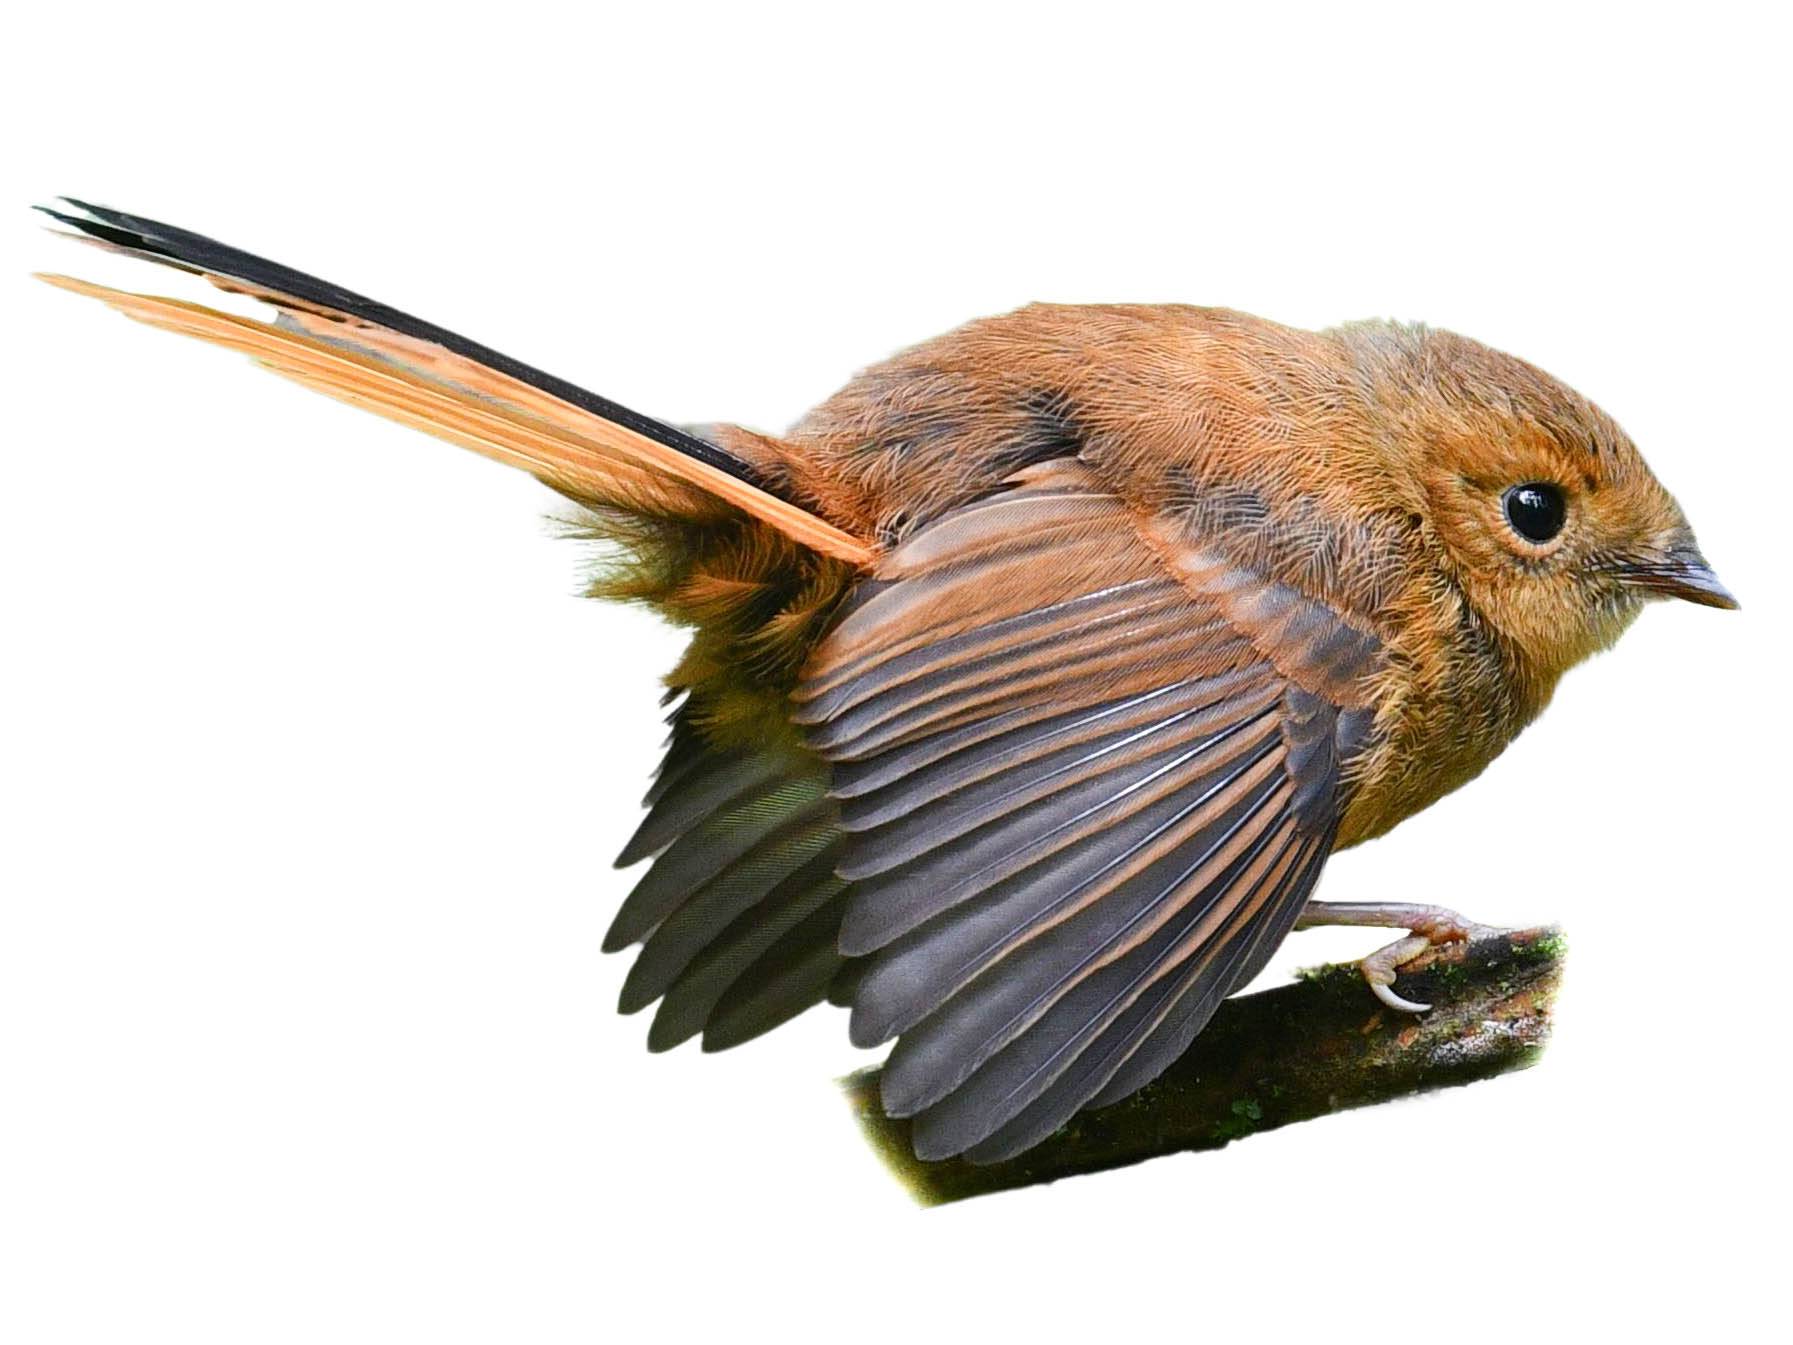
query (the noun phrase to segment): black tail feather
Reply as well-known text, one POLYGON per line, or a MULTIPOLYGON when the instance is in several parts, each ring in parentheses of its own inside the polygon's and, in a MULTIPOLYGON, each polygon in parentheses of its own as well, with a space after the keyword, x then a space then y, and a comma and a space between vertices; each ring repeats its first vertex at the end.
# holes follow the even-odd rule
POLYGON ((180 228, 65 196, 58 198, 90 218, 41 205, 35 209, 96 240, 189 272, 216 274, 385 327, 415 339, 432 342, 721 471, 763 490, 767 486, 749 464, 709 442, 484 346, 451 331, 305 273, 180 228))

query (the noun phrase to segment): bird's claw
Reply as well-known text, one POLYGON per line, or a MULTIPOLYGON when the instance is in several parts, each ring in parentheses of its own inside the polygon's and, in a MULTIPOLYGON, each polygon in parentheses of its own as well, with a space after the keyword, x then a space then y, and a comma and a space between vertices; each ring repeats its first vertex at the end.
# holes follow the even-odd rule
POLYGON ((1392 989, 1398 970, 1435 945, 1459 941, 1468 942, 1499 931, 1468 919, 1448 908, 1422 904, 1373 902, 1347 903, 1309 901, 1296 920, 1295 929, 1329 925, 1401 928, 1411 932, 1359 962, 1361 972, 1378 1000, 1391 1009, 1407 1013, 1423 1013, 1432 1006, 1398 996, 1392 989))
POLYGON ((1497 931, 1492 927, 1468 920, 1456 912, 1440 907, 1423 907, 1414 912, 1407 923, 1411 933, 1362 960, 1360 968, 1372 991, 1383 1004, 1398 1011, 1417 1014, 1428 1011, 1432 1005, 1405 999, 1392 989, 1399 968, 1411 962, 1436 945, 1453 942, 1468 942, 1497 931))
POLYGON ((1359 964, 1360 970, 1371 990, 1383 1004, 1397 1011, 1416 1014, 1428 1011, 1432 1005, 1406 999, 1395 992, 1393 988, 1398 968, 1416 958, 1432 946, 1432 940, 1424 935, 1413 935, 1392 943, 1363 959, 1359 964))

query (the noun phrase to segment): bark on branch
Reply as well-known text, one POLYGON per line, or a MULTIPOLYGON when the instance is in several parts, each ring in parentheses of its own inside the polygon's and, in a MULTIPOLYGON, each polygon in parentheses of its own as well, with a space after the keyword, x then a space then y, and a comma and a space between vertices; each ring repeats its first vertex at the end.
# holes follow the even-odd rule
POLYGON ((1227 1001, 1187 1053, 1155 1082, 1120 1104, 1077 1116, 1065 1129, 1015 1160, 980 1167, 961 1160, 921 1162, 912 1155, 908 1122, 884 1116, 878 1102, 880 1071, 874 1066, 841 1081, 867 1139, 922 1204, 933 1205, 1129 1164, 1176 1152, 1219 1148, 1236 1139, 1347 1109, 1492 1077, 1536 1063, 1546 1041, 1565 948, 1560 931, 1549 927, 1506 932, 1434 950, 1401 971, 1399 993, 1434 1006, 1417 1018, 1387 1010, 1372 997, 1354 965, 1331 965, 1306 972, 1293 984, 1227 1001))

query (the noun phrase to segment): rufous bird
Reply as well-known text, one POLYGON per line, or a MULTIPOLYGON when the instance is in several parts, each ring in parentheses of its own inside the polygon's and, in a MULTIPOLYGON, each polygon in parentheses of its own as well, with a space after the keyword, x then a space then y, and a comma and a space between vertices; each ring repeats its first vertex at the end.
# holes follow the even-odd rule
POLYGON ((701 1033, 706 1050, 740 1044, 826 998, 851 1006, 851 1040, 868 1047, 894 1039, 881 1086, 886 1111, 911 1118, 918 1155, 992 1161, 1027 1150, 1078 1111, 1123 1099, 1158 1075, 1299 924, 1352 923, 1412 930, 1363 966, 1387 1004, 1418 1010, 1391 989, 1403 961, 1470 925, 1439 907, 1309 900, 1330 853, 1378 835, 1474 777, 1544 708, 1564 671, 1617 638, 1653 597, 1733 608, 1678 507, 1610 416, 1536 367, 1452 333, 1376 320, 1309 332, 1226 310, 1179 306, 1035 306, 969 324, 868 369, 780 437, 729 425, 677 429, 357 294, 175 227, 73 200, 51 214, 89 241, 191 273, 274 306, 273 324, 52 275, 44 278, 148 322, 244 352, 278 373, 525 470, 576 503, 584 532, 615 545, 592 595, 642 602, 693 633, 669 684, 670 745, 621 865, 652 860, 616 914, 605 948, 642 944, 620 996, 625 1013, 659 1002, 648 1044, 662 1050, 701 1033))

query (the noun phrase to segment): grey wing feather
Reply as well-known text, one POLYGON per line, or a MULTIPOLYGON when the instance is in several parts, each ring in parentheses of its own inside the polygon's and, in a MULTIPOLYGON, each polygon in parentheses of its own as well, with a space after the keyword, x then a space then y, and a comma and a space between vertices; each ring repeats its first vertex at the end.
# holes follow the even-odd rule
POLYGON ((1361 641, 1330 638, 1313 602, 1263 601, 1234 573, 1209 570, 1233 604, 1254 604, 1242 624, 1146 544, 1128 510, 1072 463, 1032 470, 1015 489, 940 520, 893 553, 817 655, 797 696, 812 747, 832 763, 843 830, 844 951, 867 958, 856 978, 852 1035, 862 1045, 897 1036, 881 1085, 887 1111, 912 1117, 918 1155, 996 1158, 1030 1146, 1082 1107, 1146 1083, 1185 1047, 1222 998, 1259 967, 1289 929, 1329 852, 1340 792, 1336 705, 1293 684, 1251 635, 1286 630, 1323 648, 1361 641))

